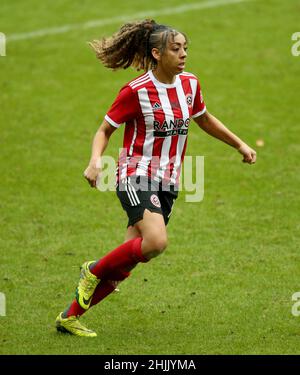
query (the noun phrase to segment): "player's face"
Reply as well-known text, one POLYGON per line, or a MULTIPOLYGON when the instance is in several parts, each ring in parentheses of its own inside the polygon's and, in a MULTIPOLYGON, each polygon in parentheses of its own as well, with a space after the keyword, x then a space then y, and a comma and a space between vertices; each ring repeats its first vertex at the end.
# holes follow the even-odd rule
POLYGON ((177 34, 174 38, 170 37, 168 42, 167 47, 164 52, 161 56, 160 63, 164 70, 169 71, 170 73, 175 75, 181 73, 185 69, 185 65, 187 54, 187 43, 185 37, 181 34, 177 34))

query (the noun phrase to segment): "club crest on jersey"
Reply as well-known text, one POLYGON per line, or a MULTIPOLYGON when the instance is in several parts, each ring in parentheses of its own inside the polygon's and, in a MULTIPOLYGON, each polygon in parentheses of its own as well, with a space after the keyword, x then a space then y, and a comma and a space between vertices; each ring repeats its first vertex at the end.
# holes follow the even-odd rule
POLYGON ((153 194, 152 194, 150 198, 151 203, 155 206, 159 208, 161 207, 161 204, 159 199, 157 195, 153 194))
POLYGON ((187 94, 186 96, 186 100, 188 107, 190 107, 191 109, 192 105, 192 95, 191 94, 187 94))

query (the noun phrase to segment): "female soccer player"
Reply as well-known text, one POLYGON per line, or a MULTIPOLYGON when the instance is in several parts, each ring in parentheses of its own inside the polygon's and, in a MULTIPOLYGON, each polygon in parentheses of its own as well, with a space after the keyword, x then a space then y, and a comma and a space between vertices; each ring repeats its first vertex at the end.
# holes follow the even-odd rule
POLYGON ((117 33, 110 38, 90 43, 97 56, 106 67, 115 69, 132 67, 146 72, 123 86, 105 117, 93 140, 91 159, 83 175, 92 187, 96 187, 96 182, 101 170, 101 158, 113 132, 125 122, 123 149, 118 162, 116 187, 117 195, 128 216, 128 223, 125 242, 96 261, 87 261, 82 265, 79 283, 76 289, 76 298, 66 310, 58 315, 56 322, 57 330, 79 336, 94 337, 96 333, 80 324, 79 318, 87 309, 98 303, 115 290, 118 283, 128 277, 132 269, 140 262, 147 262, 164 251, 167 245, 167 233, 166 228, 174 202, 177 197, 180 171, 186 148, 189 124, 191 117, 205 132, 235 148, 243 155, 243 161, 250 164, 256 162, 256 152, 223 125, 220 121, 207 111, 201 92, 200 84, 196 76, 184 71, 187 55, 187 39, 184 34, 167 26, 158 24, 153 19, 123 25, 117 33))

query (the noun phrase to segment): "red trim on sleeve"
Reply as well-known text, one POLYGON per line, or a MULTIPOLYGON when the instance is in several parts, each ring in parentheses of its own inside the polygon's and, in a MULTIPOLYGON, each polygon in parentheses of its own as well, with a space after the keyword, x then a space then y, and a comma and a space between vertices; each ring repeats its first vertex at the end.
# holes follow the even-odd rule
POLYGON ((130 121, 138 117, 140 112, 140 108, 136 93, 132 89, 132 88, 127 85, 120 90, 118 95, 107 113, 105 117, 108 122, 113 126, 118 127, 122 124, 130 121))

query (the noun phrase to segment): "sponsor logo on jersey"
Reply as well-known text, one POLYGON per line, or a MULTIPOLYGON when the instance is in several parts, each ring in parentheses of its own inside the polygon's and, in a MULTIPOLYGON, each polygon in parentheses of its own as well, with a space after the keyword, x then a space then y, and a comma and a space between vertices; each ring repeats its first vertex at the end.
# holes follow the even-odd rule
POLYGON ((153 194, 152 194, 150 198, 151 203, 155 206, 159 208, 161 207, 161 204, 159 199, 157 195, 153 194))
POLYGON ((157 137, 163 137, 179 135, 184 135, 188 134, 188 128, 190 121, 190 119, 177 119, 168 121, 165 120, 161 123, 160 121, 156 120, 153 121, 154 132, 154 136, 157 137))

